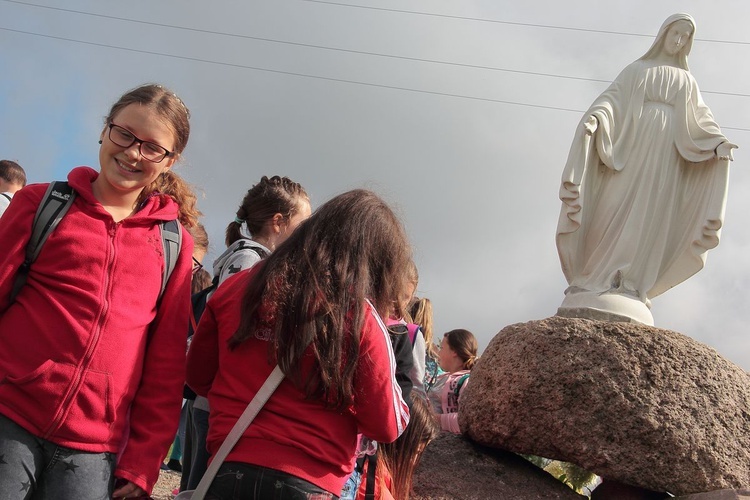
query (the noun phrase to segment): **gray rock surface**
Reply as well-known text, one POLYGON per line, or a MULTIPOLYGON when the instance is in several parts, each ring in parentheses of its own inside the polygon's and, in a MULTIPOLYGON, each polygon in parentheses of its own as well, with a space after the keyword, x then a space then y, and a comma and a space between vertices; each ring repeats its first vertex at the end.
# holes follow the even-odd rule
POLYGON ((703 493, 694 494, 677 497, 674 500, 750 500, 750 490, 732 490, 726 489, 703 493))
POLYGON ((500 450, 486 448, 471 442, 460 436, 445 432, 429 444, 414 475, 412 500, 439 500, 446 499, 469 500, 503 499, 524 500, 546 500, 585 499, 547 473, 515 454, 500 450))
POLYGON ((508 326, 493 338, 474 370, 460 405, 459 424, 466 434, 483 445, 571 462, 606 478, 656 491, 667 491, 679 495, 725 489, 750 488, 750 378, 743 370, 720 356, 715 350, 676 332, 643 325, 556 317, 508 326))

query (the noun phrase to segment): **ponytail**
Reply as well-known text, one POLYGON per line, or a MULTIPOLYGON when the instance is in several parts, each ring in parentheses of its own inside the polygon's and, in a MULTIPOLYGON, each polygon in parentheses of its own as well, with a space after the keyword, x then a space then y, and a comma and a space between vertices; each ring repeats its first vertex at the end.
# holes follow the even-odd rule
POLYGON ((179 206, 179 212, 178 219, 181 224, 188 228, 198 224, 199 217, 203 214, 196 207, 197 198, 191 186, 186 182, 176 173, 170 169, 164 171, 152 184, 143 189, 139 197, 137 205, 139 205, 149 198, 152 194, 157 193, 170 196, 179 206))
POLYGON ((301 198, 310 201, 303 187, 299 184, 286 177, 275 176, 269 177, 263 176, 260 181, 248 190, 235 214, 234 220, 228 224, 225 233, 225 243, 227 248, 243 237, 241 231, 243 223, 247 226, 247 231, 254 237, 261 235, 265 228, 268 221, 272 219, 275 214, 280 213, 287 221, 299 210, 299 202, 301 198))
POLYGON ((444 337, 450 347, 458 356, 463 362, 463 368, 469 370, 474 366, 478 358, 478 344, 476 338, 470 331, 463 329, 455 329, 444 334, 444 337))

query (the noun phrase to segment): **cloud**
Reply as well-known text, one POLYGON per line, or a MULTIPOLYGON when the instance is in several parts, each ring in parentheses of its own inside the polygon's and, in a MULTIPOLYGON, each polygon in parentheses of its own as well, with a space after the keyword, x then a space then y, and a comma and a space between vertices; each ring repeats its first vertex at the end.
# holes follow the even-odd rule
MULTIPOLYGON (((653 35, 666 16, 684 9, 683 2, 588 2, 574 10, 551 1, 502 5, 490 1, 466 3, 414 1, 398 8, 460 17, 523 23, 527 26, 300 2, 259 2, 240 6, 219 2, 210 6, 166 0, 137 13, 128 5, 95 5, 69 1, 65 7, 127 19, 136 18, 192 28, 186 30, 4 3, 0 44, 14 49, 1 52, 0 102, 4 118, 0 124, 0 156, 18 158, 37 182, 61 177, 79 163, 97 164, 96 142, 105 112, 122 92, 144 82, 159 81, 174 89, 192 110, 192 136, 179 171, 205 195, 200 201, 212 242, 210 260, 222 251, 224 230, 246 190, 263 175, 283 174, 303 183, 316 206, 346 189, 364 186, 378 191, 398 209, 410 234, 421 276, 419 291, 435 303, 436 334, 461 326, 476 332, 483 347, 504 325, 554 315, 566 288, 553 239, 559 210, 558 185, 576 122, 605 83, 553 77, 557 75, 609 80, 650 46, 650 37, 543 27, 550 26, 653 35), (251 37, 547 74, 543 76, 384 57, 258 40, 251 37), (236 33, 235 38, 205 31, 236 33), (81 40, 88 43, 64 41, 50 36, 81 40)), ((742 169, 748 132, 727 130, 727 135, 744 147, 737 152, 722 243, 699 275, 653 301, 657 325, 676 329, 712 346, 744 368, 750 370, 750 353, 742 336, 750 320, 746 306, 750 230, 742 223, 750 182, 742 169)), ((696 41, 690 67, 704 90, 740 93, 747 89, 746 46, 696 41)), ((748 7, 720 0, 709 4, 691 3, 690 12, 697 19, 699 39, 745 40, 748 7)), ((704 94, 722 125, 747 128, 748 97, 704 94)))

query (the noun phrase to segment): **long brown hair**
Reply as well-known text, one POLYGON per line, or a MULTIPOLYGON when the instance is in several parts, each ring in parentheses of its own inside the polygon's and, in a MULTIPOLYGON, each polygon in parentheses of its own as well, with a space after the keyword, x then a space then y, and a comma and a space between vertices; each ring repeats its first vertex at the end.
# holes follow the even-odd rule
MULTIPOLYGON (((378 453, 377 468, 388 470, 392 479, 390 490, 395 500, 408 500, 412 484, 413 473, 417 467, 424 449, 440 432, 440 426, 429 404, 423 397, 413 396, 410 411, 410 421, 403 434, 392 443, 378 443, 378 453)), ((385 475, 376 473, 382 482, 385 475)), ((380 483, 381 489, 386 485, 380 483)))
MULTIPOLYGON (((126 107, 132 104, 147 106, 154 110, 172 130, 175 137, 174 154, 179 157, 187 145, 190 132, 190 126, 189 122, 190 112, 183 102, 174 92, 163 86, 156 84, 146 84, 126 92, 111 108, 105 120, 107 124, 111 123, 115 116, 126 107)), ((191 186, 169 168, 158 177, 153 183, 142 190, 135 205, 139 205, 156 192, 172 197, 179 205, 179 220, 185 227, 190 227, 196 224, 201 214, 196 207, 196 197, 191 186)))
POLYGON ((364 322, 365 302, 367 298, 384 318, 402 290, 411 253, 403 225, 385 202, 372 192, 364 190, 353 190, 335 197, 323 205, 308 219, 267 259, 248 286, 243 299, 239 329, 228 342, 231 350, 263 329, 269 344, 269 361, 278 363, 284 372, 308 397, 323 400, 327 406, 342 409, 352 402, 353 380, 358 361, 360 333, 364 322), (309 346, 315 365, 311 373, 302 374, 301 361, 309 346))

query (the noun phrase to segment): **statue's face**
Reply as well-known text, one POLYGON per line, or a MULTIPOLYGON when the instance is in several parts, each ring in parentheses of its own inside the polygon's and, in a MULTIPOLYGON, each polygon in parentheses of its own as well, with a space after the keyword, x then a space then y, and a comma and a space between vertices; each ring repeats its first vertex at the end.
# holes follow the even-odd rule
POLYGON ((685 47, 688 42, 693 30, 692 25, 687 21, 681 20, 672 24, 668 29, 666 36, 665 36, 663 49, 666 54, 673 56, 677 54, 685 47))

